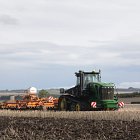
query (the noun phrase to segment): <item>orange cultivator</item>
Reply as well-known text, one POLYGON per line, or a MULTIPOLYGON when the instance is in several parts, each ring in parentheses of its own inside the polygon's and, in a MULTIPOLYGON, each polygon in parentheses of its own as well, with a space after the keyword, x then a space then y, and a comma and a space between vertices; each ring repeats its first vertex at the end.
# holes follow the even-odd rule
POLYGON ((58 99, 51 96, 47 98, 39 98, 34 94, 27 94, 23 96, 23 100, 11 100, 1 103, 0 106, 1 109, 8 109, 23 110, 28 110, 26 109, 31 110, 54 110, 58 108, 58 99))
POLYGON ((42 98, 43 106, 44 109, 49 110, 57 110, 58 106, 58 98, 55 98, 51 96, 47 98, 42 98))
POLYGON ((4 103, 0 103, 0 109, 9 109, 24 110, 28 110, 26 109, 33 110, 54 110, 58 108, 58 98, 55 98, 51 96, 47 98, 40 98, 36 95, 37 91, 37 89, 33 87, 32 87, 27 90, 27 94, 25 94, 22 98, 22 100, 15 100, 14 96, 11 96, 11 100, 3 102, 4 103))

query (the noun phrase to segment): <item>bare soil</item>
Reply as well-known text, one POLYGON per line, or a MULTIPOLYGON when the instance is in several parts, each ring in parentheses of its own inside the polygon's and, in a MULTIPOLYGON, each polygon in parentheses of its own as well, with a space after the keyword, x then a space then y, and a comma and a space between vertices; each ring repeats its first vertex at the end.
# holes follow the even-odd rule
POLYGON ((116 120, 106 121, 104 120, 100 121, 80 119, 78 120, 70 119, 50 118, 37 118, 17 117, 0 117, 0 140, 13 140, 11 139, 18 140, 133 140, 139 140, 140 138, 140 121, 118 121, 120 120, 114 121, 116 120))

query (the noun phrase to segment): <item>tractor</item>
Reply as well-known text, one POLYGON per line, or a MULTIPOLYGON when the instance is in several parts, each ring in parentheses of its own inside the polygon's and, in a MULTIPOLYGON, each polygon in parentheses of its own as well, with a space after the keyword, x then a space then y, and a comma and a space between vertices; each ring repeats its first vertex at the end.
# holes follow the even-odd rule
POLYGON ((107 83, 101 82, 101 72, 100 70, 98 71, 87 72, 81 71, 75 73, 75 74, 77 78, 77 81, 75 86, 71 88, 66 90, 63 88, 60 89, 60 93, 62 94, 59 98, 58 105, 58 109, 61 111, 82 111, 101 110, 117 110, 119 107, 118 103, 118 99, 114 94, 114 84, 112 83, 107 83))

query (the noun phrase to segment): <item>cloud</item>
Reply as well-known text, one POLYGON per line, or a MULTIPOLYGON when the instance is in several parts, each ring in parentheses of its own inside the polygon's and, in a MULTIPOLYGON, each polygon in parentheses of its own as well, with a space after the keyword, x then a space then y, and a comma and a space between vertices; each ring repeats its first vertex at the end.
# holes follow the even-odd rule
POLYGON ((132 43, 127 46, 127 50, 121 46, 125 44, 124 43, 112 44, 97 46, 90 47, 84 46, 67 46, 59 45, 47 42, 28 42, 26 43, 21 43, 13 44, 9 45, 3 44, 0 45, 0 54, 1 62, 8 61, 8 63, 17 63, 24 64, 25 63, 31 66, 38 64, 39 65, 45 65, 50 64, 48 65, 54 64, 68 66, 73 66, 77 65, 82 66, 88 66, 94 65, 99 66, 101 65, 105 67, 110 67, 112 66, 117 67, 140 66, 140 59, 139 55, 140 53, 140 49, 137 44, 135 47, 132 43))
POLYGON ((2 28, 3 32, 0 33, 1 43, 8 43, 6 42, 12 43, 32 41, 46 41, 55 43, 61 45, 82 45, 86 46, 93 45, 89 40, 93 40, 104 41, 112 40, 113 42, 121 39, 132 40, 139 37, 140 35, 138 31, 140 27, 140 21, 138 17, 140 9, 139 8, 140 3, 136 0, 133 2, 129 1, 125 2, 126 1, 120 1, 114 2, 107 0, 106 2, 102 1, 97 1, 95 2, 90 0, 86 1, 80 0, 70 2, 62 0, 58 2, 56 0, 50 1, 41 0, 41 1, 34 0, 28 1, 26 0, 22 2, 17 0, 10 2, 6 0, 4 2, 0 0, 0 7, 2 15, 10 15, 9 19, 10 18, 18 19, 18 23, 20 20, 20 25, 15 29, 11 28, 7 30, 6 28, 2 28))
MULTIPOLYGON (((130 54, 134 56, 138 54, 139 50, 138 46, 133 46, 133 44, 129 44, 127 51, 121 49, 122 45, 126 44, 119 42, 120 46, 111 44, 98 46, 89 47, 85 46, 68 46, 58 45, 53 43, 47 42, 25 42, 27 43, 5 44, 0 44, 0 55, 1 71, 0 76, 4 78, 3 76, 7 77, 11 77, 10 79, 16 78, 15 83, 19 80, 22 86, 22 81, 28 85, 32 81, 33 83, 38 79, 37 83, 40 82, 40 86, 45 85, 46 81, 48 86, 55 87, 62 86, 67 80, 67 82, 64 86, 74 85, 74 78, 73 73, 81 69, 81 70, 90 71, 94 69, 103 69, 103 81, 109 82, 113 82, 118 84, 123 83, 119 85, 121 87, 126 87, 132 84, 135 87, 140 85, 131 81, 139 81, 139 75, 140 77, 139 68, 140 70, 139 58, 135 57, 131 58, 130 54), (124 84, 123 81, 127 81, 129 82, 124 84), (50 83, 47 83, 49 79, 50 83), (123 55, 125 51, 125 56, 123 55), (54 77, 51 79, 52 75, 54 77), (134 62, 137 61, 137 63, 134 62)), ((7 80, 6 83, 12 80, 7 80)), ((14 83, 10 85, 10 88, 14 83)))
POLYGON ((17 25, 18 24, 18 20, 15 18, 9 15, 0 15, 0 23, 4 25, 17 25))
MULTIPOLYGON (((58 79, 58 85, 62 77, 58 76, 65 73, 69 74, 80 69, 101 68, 105 70, 105 80, 110 80, 116 82, 131 81, 139 81, 138 77, 140 76, 139 72, 140 68, 140 40, 139 42, 140 35, 139 31, 140 27, 140 21, 139 17, 140 9, 140 2, 137 0, 132 1, 130 0, 119 0, 115 2, 110 0, 104 1, 105 0, 97 1, 87 0, 86 2, 83 0, 71 1, 59 0, 61 1, 53 0, 29 0, 20 1, 18 0, 10 1, 6 0, 4 1, 0 0, 0 53, 1 75, 3 77, 4 73, 10 75, 14 74, 16 78, 22 77, 24 79, 28 75, 31 81, 33 80, 30 75, 34 74, 34 79, 40 79, 40 84, 45 74, 52 80, 50 75, 59 72, 59 75, 55 75, 58 79), (36 75, 37 72, 38 78, 36 75)), ((63 81, 69 81, 64 78, 63 81)), ((70 75, 68 79, 71 79, 70 75)))

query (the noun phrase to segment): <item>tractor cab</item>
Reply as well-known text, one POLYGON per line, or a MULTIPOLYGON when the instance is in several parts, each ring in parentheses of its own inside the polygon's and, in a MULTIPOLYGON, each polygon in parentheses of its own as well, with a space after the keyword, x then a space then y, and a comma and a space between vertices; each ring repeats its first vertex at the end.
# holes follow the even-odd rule
POLYGON ((84 90, 87 86, 89 83, 97 82, 101 82, 101 72, 99 69, 99 72, 94 71, 90 72, 86 72, 80 71, 77 73, 75 73, 75 74, 77 78, 76 86, 78 86, 78 84, 81 88, 81 90, 84 90))

